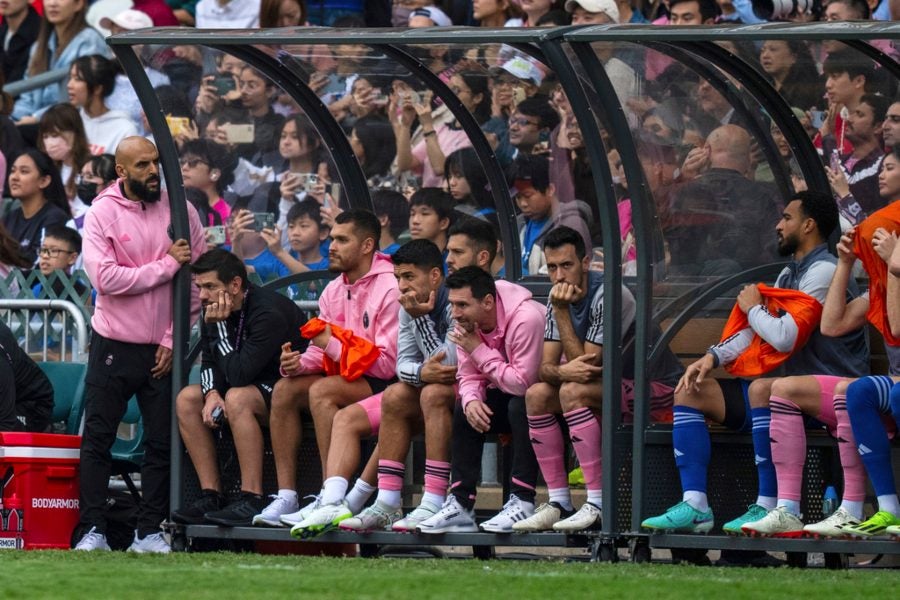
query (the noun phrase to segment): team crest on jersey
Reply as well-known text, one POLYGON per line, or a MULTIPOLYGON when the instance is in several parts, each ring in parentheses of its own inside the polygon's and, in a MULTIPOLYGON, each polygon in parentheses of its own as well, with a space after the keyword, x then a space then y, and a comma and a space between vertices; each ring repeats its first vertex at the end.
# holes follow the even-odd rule
POLYGON ((113 362, 114 356, 113 358, 113 354, 109 353, 111 354, 108 354, 105 360, 105 364, 108 366, 111 366, 113 362))

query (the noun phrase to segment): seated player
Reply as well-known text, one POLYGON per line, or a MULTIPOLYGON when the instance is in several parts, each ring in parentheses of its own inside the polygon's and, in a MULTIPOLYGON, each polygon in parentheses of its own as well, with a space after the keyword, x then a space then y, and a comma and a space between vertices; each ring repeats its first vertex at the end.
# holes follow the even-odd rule
POLYGON ((190 524, 210 522, 226 526, 249 526, 254 516, 264 509, 262 478, 264 444, 261 423, 267 423, 273 385, 278 381, 282 340, 299 347, 301 340, 299 332, 305 316, 290 299, 271 290, 250 285, 244 265, 237 256, 225 250, 214 249, 199 257, 191 267, 203 310, 201 333, 201 383, 185 387, 178 395, 176 405, 180 433, 198 476, 202 494, 194 504, 172 512, 175 522, 190 524), (212 430, 222 427, 226 420, 232 432, 241 474, 241 497, 225 507, 212 430))
MULTIPOLYGON (((547 307, 540 381, 527 389, 526 404, 531 442, 549 492, 549 502, 540 506, 531 517, 513 524, 513 531, 522 532, 550 530, 579 531, 599 525, 602 502, 601 471, 601 432, 598 417, 602 396, 602 351, 604 327, 603 293, 603 272, 589 270, 591 257, 587 254, 581 234, 561 225, 548 233, 543 240, 544 259, 552 286, 547 307), (588 501, 574 515, 564 462, 564 438, 557 419, 560 414, 564 416, 575 452, 584 473, 588 501)), ((668 376, 651 382, 650 414, 653 420, 670 421, 673 390, 682 369, 676 357, 669 352, 659 363, 668 376)), ((629 289, 622 287, 622 326, 623 346, 634 347, 626 341, 634 337, 635 300, 629 289)), ((633 414, 634 352, 625 357, 623 391, 623 414, 633 414)))
MULTIPOLYGON (((398 289, 390 259, 376 250, 381 231, 377 217, 369 211, 349 210, 338 214, 330 235, 329 270, 339 275, 326 286, 319 299, 319 319, 326 324, 323 331, 312 338, 309 348, 302 353, 286 344, 281 349, 281 378, 273 389, 270 424, 279 490, 277 496, 254 520, 254 524, 274 526, 298 524, 323 503, 339 508, 345 493, 336 485, 328 498, 318 498, 300 511, 296 494, 296 473, 301 431, 301 410, 312 410, 323 473, 327 472, 327 464, 334 416, 339 409, 381 392, 393 381, 396 362, 398 289), (345 333, 371 343, 377 350, 377 356, 360 374, 357 363, 349 358, 350 347, 332 332, 332 326, 340 327, 345 333), (354 371, 326 374, 324 362, 345 364, 354 371)), ((372 486, 358 491, 367 498, 373 490, 372 486)))
POLYGON ((528 435, 524 397, 528 387, 537 381, 544 319, 544 308, 532 299, 531 293, 522 287, 502 280, 495 283, 490 274, 478 267, 470 266, 459 270, 447 278, 452 317, 456 323, 447 338, 457 346, 459 397, 453 416, 452 441, 451 492, 440 511, 417 525, 417 530, 424 533, 469 532, 478 530, 473 509, 486 433, 512 432, 512 493, 500 512, 480 526, 483 530, 496 533, 512 531, 512 523, 531 516, 538 468, 528 435))
POLYGON ((662 515, 645 520, 641 526, 656 531, 709 532, 715 519, 707 501, 706 475, 711 449, 706 417, 735 431, 752 432, 759 482, 758 498, 745 514, 725 524, 722 531, 739 534, 744 523, 760 520, 776 504, 777 486, 771 459, 768 401, 772 379, 707 379, 708 372, 721 364, 738 377, 754 377, 770 372, 780 365, 787 375, 815 373, 854 377, 867 371, 865 336, 860 331, 838 338, 827 338, 818 330, 822 307, 835 268, 836 258, 827 251, 826 240, 838 223, 837 207, 829 196, 812 192, 799 192, 788 203, 776 228, 779 253, 792 257, 792 263, 780 273, 773 288, 748 284, 741 291, 721 342, 711 347, 703 358, 690 365, 676 387, 673 432, 673 447, 684 494, 681 502, 662 515))

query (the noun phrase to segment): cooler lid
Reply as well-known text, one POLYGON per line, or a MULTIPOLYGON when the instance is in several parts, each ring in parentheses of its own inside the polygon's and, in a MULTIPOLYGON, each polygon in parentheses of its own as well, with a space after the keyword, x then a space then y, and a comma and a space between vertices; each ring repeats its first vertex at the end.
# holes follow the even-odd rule
POLYGON ((39 433, 17 432, 0 432, 0 450, 4 447, 26 447, 61 448, 80 448, 81 442, 81 437, 73 435, 39 433))

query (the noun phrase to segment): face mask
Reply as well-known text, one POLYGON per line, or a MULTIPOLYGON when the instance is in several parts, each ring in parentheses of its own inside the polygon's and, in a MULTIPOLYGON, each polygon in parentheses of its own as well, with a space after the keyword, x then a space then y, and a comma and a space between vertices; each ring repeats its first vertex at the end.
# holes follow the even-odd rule
POLYGON ((67 140, 61 136, 44 136, 43 141, 45 151, 50 158, 55 161, 62 161, 71 150, 71 146, 67 140))
POLYGON ((98 184, 95 182, 82 181, 76 185, 76 193, 78 198, 86 205, 90 205, 97 194, 98 190, 98 184))

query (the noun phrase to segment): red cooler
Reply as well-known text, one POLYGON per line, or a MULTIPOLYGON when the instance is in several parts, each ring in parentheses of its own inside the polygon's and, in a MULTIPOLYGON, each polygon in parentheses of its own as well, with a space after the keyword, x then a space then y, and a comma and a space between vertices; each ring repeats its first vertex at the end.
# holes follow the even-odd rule
POLYGON ((0 438, 0 549, 69 549, 70 537, 79 519, 79 488, 80 436, 10 432, 2 432, 0 438))

